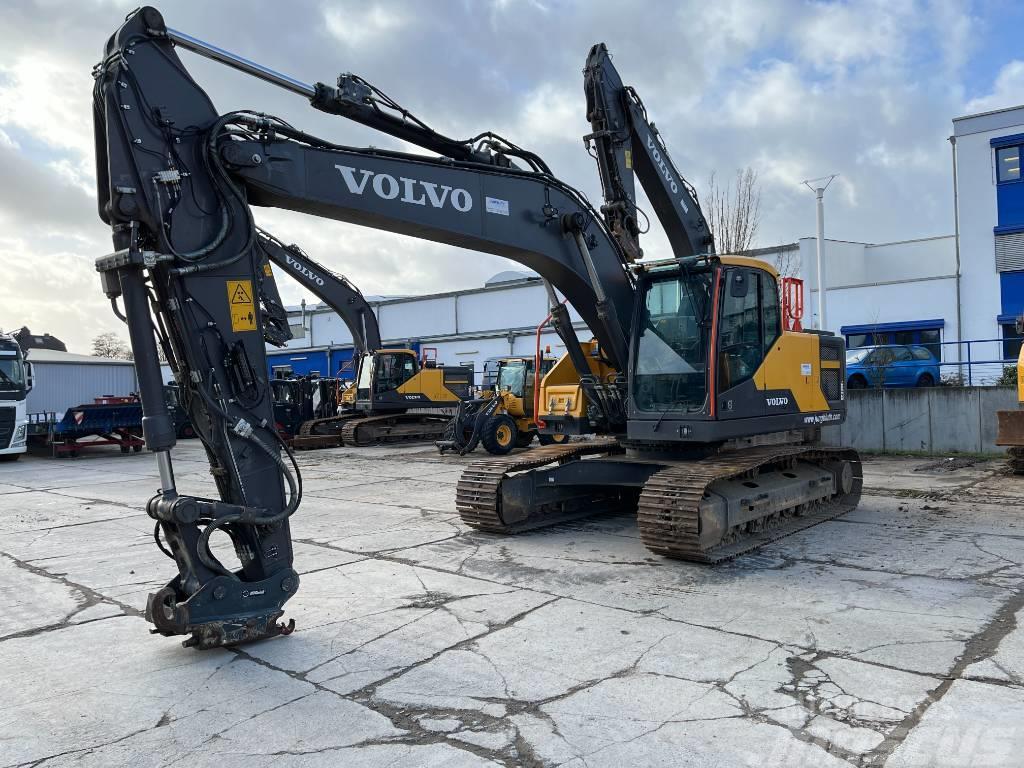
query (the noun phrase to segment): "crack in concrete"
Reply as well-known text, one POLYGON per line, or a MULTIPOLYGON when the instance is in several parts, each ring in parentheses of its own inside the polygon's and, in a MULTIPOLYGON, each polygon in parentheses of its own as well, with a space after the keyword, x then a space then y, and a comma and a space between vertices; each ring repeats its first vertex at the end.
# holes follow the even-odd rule
POLYGON ((69 589, 72 597, 79 604, 59 620, 46 625, 0 636, 0 642, 26 637, 30 637, 43 633, 78 625, 117 617, 118 616, 103 617, 82 622, 73 622, 74 617, 86 610, 101 604, 105 604, 117 607, 122 611, 122 615, 141 616, 142 612, 126 604, 109 597, 87 586, 71 581, 64 575, 52 573, 44 569, 14 557, 8 553, 0 552, 0 557, 6 558, 17 568, 50 581, 56 582, 69 589))
POLYGON ((232 652, 255 663, 311 685, 318 690, 361 705, 387 718, 395 728, 406 732, 405 734, 367 743, 407 744, 414 745, 441 743, 497 762, 510 768, 522 765, 513 747, 497 751, 466 742, 450 739, 448 734, 428 729, 420 724, 421 719, 448 719, 454 717, 465 723, 470 720, 473 727, 498 728, 504 724, 504 718, 494 718, 475 710, 461 710, 450 708, 417 706, 413 707, 396 705, 375 697, 377 689, 389 682, 435 660, 443 654, 452 651, 469 649, 472 645, 488 635, 511 626, 535 611, 560 599, 556 597, 518 613, 501 622, 490 625, 484 632, 437 651, 425 658, 397 670, 393 673, 348 694, 340 694, 318 682, 307 679, 308 674, 284 669, 249 654, 243 648, 230 648, 232 652))
POLYGON ((996 653, 1001 642, 1017 628, 1016 614, 1024 608, 1024 588, 1017 590, 996 612, 992 618, 977 632, 967 639, 962 652, 957 658, 949 674, 941 677, 938 685, 928 693, 922 702, 900 722, 870 755, 878 765, 886 762, 896 749, 904 742, 911 732, 920 722, 931 706, 940 701, 957 680, 971 678, 963 676, 967 667, 978 661, 989 659, 996 653))
MULTIPOLYGON (((465 639, 456 644, 443 649, 425 659, 397 670, 384 678, 346 695, 339 694, 307 679, 307 675, 322 664, 304 673, 293 673, 250 656, 240 649, 232 649, 238 656, 313 685, 316 690, 321 690, 362 705, 387 717, 396 726, 408 732, 398 737, 388 737, 378 740, 370 740, 345 747, 332 747, 327 750, 382 744, 401 744, 445 743, 489 759, 497 759, 507 765, 522 765, 541 764, 532 748, 521 735, 518 728, 509 724, 509 718, 517 714, 529 714, 549 722, 556 734, 561 737, 553 720, 542 711, 543 706, 569 697, 605 681, 635 674, 638 666, 646 655, 652 652, 655 647, 670 635, 665 635, 641 653, 634 663, 616 673, 595 680, 583 681, 566 691, 539 701, 518 701, 511 697, 507 680, 489 657, 473 646, 490 634, 505 628, 529 614, 561 599, 576 601, 580 603, 612 608, 630 613, 640 617, 651 616, 672 623, 700 628, 769 643, 774 646, 765 658, 732 674, 728 680, 712 683, 713 687, 721 690, 741 707, 743 714, 736 717, 750 717, 756 721, 788 729, 798 739, 812 743, 844 759, 861 760, 861 756, 853 753, 841 753, 828 741, 775 721, 765 714, 779 708, 775 707, 754 708, 743 697, 739 697, 723 688, 735 680, 737 676, 766 662, 779 648, 816 651, 818 655, 814 657, 813 663, 825 658, 851 659, 858 663, 904 672, 901 668, 881 663, 862 660, 850 654, 866 652, 835 653, 816 650, 817 641, 810 629, 811 648, 804 648, 798 644, 783 644, 751 634, 725 629, 736 617, 719 626, 707 625, 666 616, 661 612, 665 609, 632 610, 618 605, 606 606, 599 602, 554 593, 530 587, 530 591, 552 598, 505 621, 486 626, 487 630, 481 634, 465 639), (499 703, 506 706, 506 715, 500 718, 490 716, 475 710, 462 710, 439 707, 397 707, 375 698, 376 691, 388 682, 434 660, 444 653, 456 650, 467 650, 485 659, 495 670, 504 683, 505 698, 477 697, 482 703, 499 703), (450 735, 428 729, 419 724, 418 720, 433 718, 458 718, 464 728, 481 729, 514 728, 515 737, 511 745, 500 750, 489 750, 475 745, 451 744, 450 735)), ((891 740, 887 738, 880 747, 868 756, 872 761, 878 757, 887 758, 906 735, 919 721, 930 704, 940 699, 955 679, 978 679, 993 684, 1017 686, 1016 682, 992 681, 982 678, 963 678, 962 673, 970 663, 983 658, 990 658, 1001 640, 1016 627, 1014 614, 1008 622, 1003 614, 1009 605, 1024 601, 1023 594, 1019 592, 1002 607, 997 615, 999 621, 1010 625, 1000 632, 988 631, 993 628, 991 622, 968 640, 963 653, 958 659, 953 671, 950 675, 940 678, 941 682, 930 694, 923 709, 919 706, 892 730, 894 734, 906 725, 906 730, 894 746, 887 747, 891 740), (979 651, 977 656, 968 651, 979 651)), ((311 540, 296 540, 315 546, 338 551, 358 557, 356 561, 323 568, 318 570, 342 569, 346 566, 370 559, 397 563, 449 575, 453 571, 395 556, 391 554, 461 538, 473 548, 461 561, 455 573, 463 575, 468 564, 479 554, 482 545, 472 541, 478 535, 468 531, 461 531, 453 535, 431 542, 423 542, 412 546, 383 549, 373 553, 353 551, 311 540)), ((977 582, 980 576, 958 578, 935 576, 928 574, 910 574, 888 569, 876 569, 852 566, 833 561, 819 561, 812 558, 791 558, 778 569, 789 567, 792 563, 799 562, 845 568, 905 577, 937 579, 947 578, 948 580, 977 582)), ((350 653, 394 632, 439 610, 446 611, 462 624, 461 620, 449 610, 445 596, 431 596, 418 572, 414 571, 427 596, 423 605, 398 606, 404 607, 433 608, 428 613, 363 643, 350 653)), ((139 615, 140 611, 135 611, 113 599, 107 598, 97 591, 75 584, 62 576, 49 573, 43 569, 18 561, 9 555, 4 555, 27 569, 77 590, 84 595, 86 590, 99 597, 98 602, 108 603, 119 607, 130 615, 139 615)), ((986 550, 973 540, 976 549, 1007 564, 986 572, 986 576, 994 576, 1021 564, 986 550)), ((507 566, 520 572, 521 566, 508 551, 502 551, 500 555, 507 566)), ((122 518, 105 519, 52 527, 48 529, 34 529, 48 532, 55 529, 118 520, 122 518)), ((473 579, 498 585, 515 590, 522 585, 511 585, 501 581, 473 575, 473 579)), ((623 742, 628 743, 660 729, 675 721, 671 719, 663 722, 655 728, 623 742)), ((129 505, 97 499, 96 503, 135 509, 129 505)), ((433 519, 440 513, 416 507, 421 515, 428 515, 433 519)), ((651 565, 651 563, 622 561, 602 564, 651 565)), ((78 608, 62 620, 65 622, 85 608, 97 603, 78 608)), ((30 634, 60 627, 56 625, 52 627, 29 630, 30 634)), ((719 718, 695 718, 691 720, 683 719, 677 722, 690 722, 694 720, 723 719, 719 718)), ((423 478, 389 478, 389 480, 405 479, 419 481, 423 478)), ((167 724, 162 721, 169 715, 165 712, 164 718, 153 728, 167 724)), ((308 752, 282 752, 281 754, 308 754, 308 752)), ((892 611, 900 614, 917 615, 912 612, 892 611)), ((851 608, 861 608, 865 610, 876 610, 857 606, 847 606, 851 608)), ((109 743, 115 743, 136 734, 130 735, 109 743)), ((877 648, 892 645, 887 643, 872 647, 877 648)), ((452 525, 448 520, 454 520, 454 515, 443 522, 452 525)), ((861 521, 838 521, 853 524, 861 521)), ((470 596, 459 596, 455 599, 461 600, 470 596)), ((1020 538, 1012 535, 1001 538, 1020 538)), ((51 756, 42 760, 48 760, 59 756, 51 756)), ((984 534, 975 534, 976 539, 984 534)), ((867 721, 877 726, 876 721, 867 721)), ((814 710, 812 714, 823 714, 814 710)), ((584 755, 580 759, 586 764, 584 755)), ((800 663, 810 663, 801 659, 800 663)), ((814 688, 821 685, 820 680, 814 688)), ((74 750, 68 754, 83 750, 74 750)), ((40 561, 52 558, 41 558, 40 561)), ((1008 677, 1014 677, 1007 672, 1008 677)), ((404 507, 400 505, 387 505, 404 507)))

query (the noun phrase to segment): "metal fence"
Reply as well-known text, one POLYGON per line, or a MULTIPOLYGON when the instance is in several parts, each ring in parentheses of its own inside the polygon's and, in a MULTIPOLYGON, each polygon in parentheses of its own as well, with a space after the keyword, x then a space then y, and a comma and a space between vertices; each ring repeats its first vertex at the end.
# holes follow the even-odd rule
MULTIPOLYGON (((1008 383, 1004 375, 1005 368, 1017 366, 1017 355, 1014 351, 1024 341, 1024 337, 999 338, 900 345, 878 345, 885 347, 898 347, 902 346, 923 347, 929 349, 937 360, 942 384, 958 386, 991 386, 1008 383)), ((878 379, 869 383, 873 386, 893 385, 899 378, 900 368, 922 366, 926 361, 914 360, 906 363, 891 362, 876 366, 881 369, 878 379)))

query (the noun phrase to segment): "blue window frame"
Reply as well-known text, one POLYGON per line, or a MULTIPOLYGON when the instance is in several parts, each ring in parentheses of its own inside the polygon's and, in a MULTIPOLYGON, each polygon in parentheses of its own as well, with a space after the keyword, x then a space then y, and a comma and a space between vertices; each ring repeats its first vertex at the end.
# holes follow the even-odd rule
POLYGON ((848 348, 881 345, 904 345, 909 344, 918 345, 928 348, 938 361, 942 359, 941 332, 944 325, 944 319, 843 326, 839 332, 845 337, 848 348))
POLYGON ((1001 147, 996 149, 996 159, 997 179, 998 183, 1016 182, 1021 180, 1020 158, 1021 146, 1011 146, 1009 147, 1001 147))
POLYGON ((1024 134, 1016 134, 991 139, 997 195, 997 222, 993 230, 995 235, 1012 234, 1024 232, 1024 174, 1022 174, 1021 160, 1024 155, 1024 134))

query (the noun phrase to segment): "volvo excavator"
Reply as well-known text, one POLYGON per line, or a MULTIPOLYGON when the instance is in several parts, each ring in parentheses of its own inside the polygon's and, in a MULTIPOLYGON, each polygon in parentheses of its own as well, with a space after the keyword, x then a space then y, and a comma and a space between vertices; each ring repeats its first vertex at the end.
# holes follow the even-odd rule
POLYGON ((273 307, 276 330, 266 340, 280 347, 289 337, 286 312, 281 302, 270 264, 275 264, 329 306, 344 322, 353 339, 356 368, 355 385, 340 394, 340 410, 321 413, 302 422, 290 442, 295 449, 372 445, 377 443, 433 440, 442 434, 450 417, 446 413, 471 396, 472 373, 463 366, 440 366, 421 362, 414 349, 383 349, 377 318, 371 306, 354 284, 315 261, 296 245, 287 245, 265 230, 257 229, 257 242, 263 258, 260 279, 263 288, 264 304, 273 307))
POLYGON ((816 443, 819 427, 845 418, 843 341, 831 335, 780 331, 776 274, 766 263, 717 254, 695 196, 676 169, 634 90, 623 87, 602 44, 589 53, 585 84, 592 131, 587 140, 598 161, 606 201, 598 212, 577 189, 557 178, 540 156, 490 131, 462 140, 440 134, 365 79, 345 73, 333 84, 301 82, 168 27, 158 10, 146 6, 131 14, 109 40, 93 74, 99 215, 112 231, 114 252, 97 260, 103 290, 127 324, 137 366, 147 447, 156 454, 161 488, 147 505, 158 546, 176 563, 179 575, 148 599, 147 617, 161 636, 186 635, 186 646, 208 648, 290 633, 295 622, 282 623, 283 607, 299 586, 288 523, 303 493, 299 469, 273 428, 264 350, 269 324, 252 206, 275 206, 503 256, 537 271, 550 287, 553 320, 588 404, 577 425, 604 437, 537 448, 516 457, 495 457, 469 466, 458 485, 457 507, 470 526, 507 534, 599 512, 636 508, 644 544, 667 556, 713 563, 851 509, 858 501, 862 475, 856 452, 816 443), (182 64, 178 51, 193 51, 302 96, 316 109, 366 125, 426 150, 430 155, 357 147, 312 135, 264 112, 241 110, 221 114, 182 64), (178 493, 171 455, 176 438, 161 392, 158 343, 184 390, 192 421, 207 451, 219 498, 178 493), (673 259, 641 263, 635 174, 667 231, 673 259), (576 309, 595 337, 597 359, 584 354, 556 290, 576 309), (219 531, 231 537, 238 562, 225 563, 210 549, 210 536, 219 531))

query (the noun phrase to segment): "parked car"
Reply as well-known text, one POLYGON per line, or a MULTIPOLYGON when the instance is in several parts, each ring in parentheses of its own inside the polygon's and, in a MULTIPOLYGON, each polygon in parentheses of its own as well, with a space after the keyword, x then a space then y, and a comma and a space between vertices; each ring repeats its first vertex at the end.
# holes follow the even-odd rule
POLYGON ((940 382, 939 363, 928 348, 916 345, 887 345, 858 348, 847 350, 847 389, 861 389, 871 387, 931 387, 940 382))

